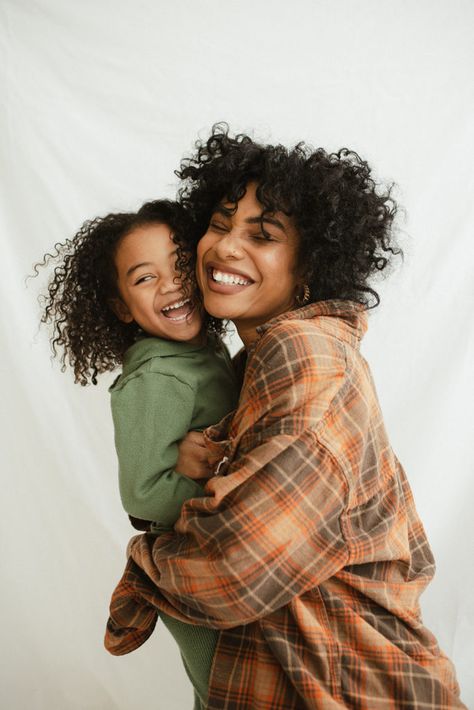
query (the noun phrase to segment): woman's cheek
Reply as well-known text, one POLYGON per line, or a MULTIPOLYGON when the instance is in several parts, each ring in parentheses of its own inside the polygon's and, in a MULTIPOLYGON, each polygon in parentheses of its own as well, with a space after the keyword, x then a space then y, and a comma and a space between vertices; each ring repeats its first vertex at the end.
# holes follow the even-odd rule
POLYGON ((206 236, 202 237, 197 246, 196 273, 197 280, 199 288, 202 289, 204 285, 205 271, 203 262, 204 256, 209 249, 211 245, 208 245, 209 240, 207 240, 206 236))

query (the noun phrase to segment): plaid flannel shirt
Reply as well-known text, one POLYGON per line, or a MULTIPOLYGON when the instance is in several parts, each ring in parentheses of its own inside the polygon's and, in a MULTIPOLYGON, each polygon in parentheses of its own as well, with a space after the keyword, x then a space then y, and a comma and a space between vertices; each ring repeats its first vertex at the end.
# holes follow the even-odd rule
POLYGON ((453 666, 422 623, 418 598, 434 574, 434 561, 403 470, 390 447, 368 365, 359 353, 359 342, 367 325, 362 306, 346 301, 326 301, 285 314, 259 329, 259 339, 249 354, 239 406, 235 413, 206 431, 208 447, 220 473, 207 483, 207 497, 186 501, 174 531, 157 537, 139 535, 130 542, 127 568, 112 597, 105 646, 116 656, 134 650, 151 634, 160 609, 180 619, 220 630, 209 686, 208 709, 249 710, 299 709, 416 710, 462 708, 453 666))

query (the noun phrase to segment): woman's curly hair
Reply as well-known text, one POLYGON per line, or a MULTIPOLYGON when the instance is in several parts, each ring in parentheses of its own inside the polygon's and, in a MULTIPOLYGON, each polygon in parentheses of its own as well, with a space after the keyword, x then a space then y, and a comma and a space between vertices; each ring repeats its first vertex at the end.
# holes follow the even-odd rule
MULTIPOLYGON (((227 123, 214 124, 210 138, 196 143, 196 154, 183 160, 177 175, 185 182, 179 193, 179 200, 193 216, 199 228, 193 237, 205 233, 216 205, 224 199, 235 205, 245 195, 246 185, 251 181, 257 183, 257 197, 263 207, 263 214, 281 211, 293 218, 300 237, 299 267, 310 290, 310 300, 349 299, 364 304, 368 309, 379 304, 379 296, 369 283, 370 277, 386 268, 394 255, 402 253, 395 243, 392 228, 397 206, 391 195, 392 187, 379 188, 371 176, 370 166, 354 152, 344 148, 332 154, 321 148, 314 150, 302 142, 290 149, 280 145, 260 145, 244 133, 231 137, 227 123)), ((189 245, 195 251, 195 242, 189 245)))
MULTIPOLYGON (((42 308, 41 322, 52 326, 51 344, 54 356, 61 352, 62 371, 68 365, 72 367, 76 382, 85 385, 91 382, 96 385, 98 374, 113 370, 122 363, 125 351, 144 333, 136 323, 123 323, 114 313, 110 304, 111 300, 119 296, 117 289, 117 275, 114 258, 121 240, 134 229, 153 224, 165 224, 170 227, 178 251, 177 268, 187 293, 194 291, 194 260, 184 246, 191 239, 196 227, 189 215, 178 203, 167 200, 159 200, 146 203, 136 212, 114 213, 85 222, 73 238, 55 245, 53 253, 45 254, 42 261, 35 265, 35 273, 41 267, 55 266, 47 288, 47 293, 40 297, 42 308)), ((220 332, 220 323, 216 319, 206 318, 205 326, 209 331, 220 332)))

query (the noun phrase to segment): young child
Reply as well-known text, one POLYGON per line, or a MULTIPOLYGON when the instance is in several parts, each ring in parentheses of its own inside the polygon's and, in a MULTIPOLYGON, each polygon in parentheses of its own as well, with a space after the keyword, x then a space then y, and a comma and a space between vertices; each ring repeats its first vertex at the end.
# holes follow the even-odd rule
MULTIPOLYGON (((149 520, 156 532, 171 528, 180 516, 181 507, 186 500, 203 495, 203 484, 177 472, 178 444, 189 430, 199 430, 216 423, 235 407, 238 399, 238 385, 227 350, 218 337, 221 324, 203 313, 198 297, 190 285, 192 260, 180 247, 180 235, 194 227, 179 203, 162 200, 147 203, 136 213, 111 214, 85 223, 74 238, 56 246, 56 253, 45 257, 43 266, 55 261, 56 267, 48 287, 42 321, 53 325, 52 345, 55 355, 58 345, 62 350, 62 366, 72 366, 77 383, 97 383, 97 375, 122 365, 122 373, 110 388, 122 504, 137 528, 147 529, 149 520)), ((183 623, 162 613, 161 618, 178 643, 185 667, 195 690, 195 710, 205 706, 211 664, 217 637, 214 630, 183 623)))

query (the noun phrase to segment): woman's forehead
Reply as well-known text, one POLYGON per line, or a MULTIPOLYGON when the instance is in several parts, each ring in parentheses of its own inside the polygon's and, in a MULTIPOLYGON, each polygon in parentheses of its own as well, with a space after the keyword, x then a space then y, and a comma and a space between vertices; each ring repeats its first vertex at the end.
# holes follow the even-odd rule
POLYGON ((236 202, 232 202, 225 198, 217 204, 212 215, 218 215, 236 225, 261 225, 264 232, 271 226, 285 236, 288 241, 294 245, 299 245, 300 240, 299 235, 294 218, 286 214, 282 210, 270 211, 257 198, 258 183, 251 183, 247 185, 245 194, 236 202))
POLYGON ((281 223, 289 223, 292 218, 282 209, 270 210, 258 199, 257 195, 259 184, 253 181, 245 185, 245 192, 237 201, 233 200, 226 196, 219 201, 215 206, 213 212, 218 213, 225 217, 233 217, 237 212, 241 215, 251 214, 251 218, 258 218, 259 221, 263 216, 266 221, 270 221, 274 220, 280 223, 276 225, 281 227, 281 223))

